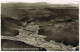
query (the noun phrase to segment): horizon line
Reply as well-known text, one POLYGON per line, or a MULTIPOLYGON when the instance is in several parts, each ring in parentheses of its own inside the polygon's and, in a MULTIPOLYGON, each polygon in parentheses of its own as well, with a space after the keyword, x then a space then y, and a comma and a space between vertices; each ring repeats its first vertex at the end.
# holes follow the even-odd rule
POLYGON ((3 3, 42 3, 53 4, 72 4, 79 5, 79 3, 54 3, 42 2, 0 2, 3 3))

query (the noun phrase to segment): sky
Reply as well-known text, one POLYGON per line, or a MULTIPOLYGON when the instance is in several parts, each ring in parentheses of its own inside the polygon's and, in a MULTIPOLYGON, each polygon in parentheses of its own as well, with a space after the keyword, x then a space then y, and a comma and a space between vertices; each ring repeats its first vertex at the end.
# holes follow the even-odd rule
POLYGON ((1 0, 1 3, 5 3, 12 2, 24 2, 29 3, 42 2, 46 2, 52 4, 70 4, 70 3, 74 4, 78 4, 79 2, 79 0, 1 0))

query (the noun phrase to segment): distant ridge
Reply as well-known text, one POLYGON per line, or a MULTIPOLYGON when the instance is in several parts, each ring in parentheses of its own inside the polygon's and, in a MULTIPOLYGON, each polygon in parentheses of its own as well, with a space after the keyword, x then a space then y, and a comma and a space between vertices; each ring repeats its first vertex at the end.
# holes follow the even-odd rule
POLYGON ((41 5, 53 5, 54 6, 55 5, 57 8, 57 5, 60 7, 61 6, 69 7, 67 6, 71 7, 69 6, 74 7, 79 7, 79 4, 72 4, 74 3, 65 4, 52 4, 45 2, 41 2, 31 3, 27 3, 23 2, 25 3, 21 2, 10 2, 8 3, 1 3, 2 5, 5 4, 21 4, 19 5, 24 4, 31 4, 29 5, 33 4, 32 5, 36 4, 41 5))

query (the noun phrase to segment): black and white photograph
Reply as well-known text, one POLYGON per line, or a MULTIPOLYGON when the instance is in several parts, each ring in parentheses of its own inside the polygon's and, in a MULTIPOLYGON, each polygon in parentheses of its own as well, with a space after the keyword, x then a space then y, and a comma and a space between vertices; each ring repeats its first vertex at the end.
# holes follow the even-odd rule
POLYGON ((79 51, 79 0, 1 0, 1 19, 0 17, 1 21, 1 51, 79 51))

